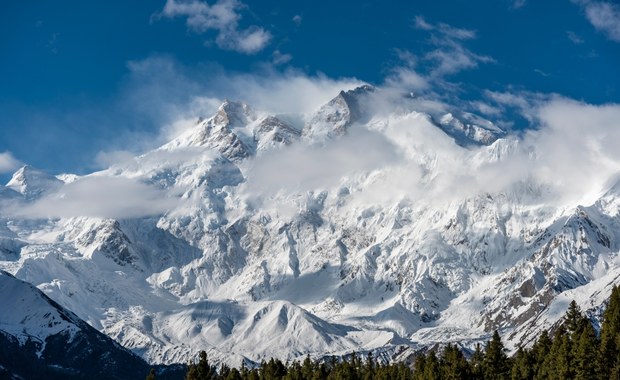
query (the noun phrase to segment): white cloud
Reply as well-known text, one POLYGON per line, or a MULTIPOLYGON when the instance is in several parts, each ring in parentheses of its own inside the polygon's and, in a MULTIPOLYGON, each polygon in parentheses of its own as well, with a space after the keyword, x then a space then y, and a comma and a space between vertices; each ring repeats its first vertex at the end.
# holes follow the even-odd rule
MULTIPOLYGON (((354 78, 330 78, 320 73, 310 74, 288 68, 284 70, 269 64, 257 66, 255 73, 242 73, 230 71, 215 63, 204 63, 191 66, 185 66, 169 56, 158 55, 127 63, 128 72, 116 95, 105 101, 98 100, 84 103, 79 106, 30 113, 27 123, 50 126, 41 132, 51 143, 69 148, 71 144, 88 144, 88 149, 79 155, 80 171, 85 172, 105 168, 109 164, 131 154, 138 155, 164 144, 195 125, 198 119, 212 116, 225 99, 238 100, 248 103, 254 109, 275 114, 283 113, 291 114, 312 112, 343 90, 349 90, 364 83, 354 78), (94 133, 87 135, 81 132, 78 136, 74 131, 83 131, 82 125, 90 125, 94 133)), ((5 171, 13 171, 16 160, 9 160, 10 154, 6 153, 0 157, 0 168, 5 171)))
POLYGON ((96 164, 101 167, 107 167, 132 160, 135 156, 135 154, 129 151, 123 150, 116 150, 112 151, 102 151, 98 153, 95 158, 96 164))
POLYGON ((569 40, 575 44, 583 44, 584 42, 583 38, 574 32, 572 31, 567 31, 566 33, 569 40))
POLYGON ((88 217, 113 218, 117 219, 149 216, 162 214, 171 209, 178 204, 178 199, 169 196, 164 192, 136 180, 118 177, 88 176, 65 185, 59 190, 43 197, 30 204, 13 205, 3 211, 10 215, 23 218, 62 218, 83 216, 88 217))
POLYGON ((262 50, 269 42, 271 38, 271 34, 267 31, 258 27, 249 27, 248 29, 241 31, 237 31, 233 33, 225 34, 220 33, 216 39, 217 44, 222 48, 248 54, 253 54, 262 50))
POLYGON ((443 76, 456 73, 466 69, 469 69, 477 67, 479 63, 487 63, 495 61, 491 57, 478 55, 465 48, 460 44, 454 42, 454 41, 447 40, 439 44, 439 48, 426 54, 425 58, 435 62, 436 66, 431 72, 431 76, 443 76))
POLYGON ((526 5, 527 0, 514 0, 512 4, 513 9, 517 9, 521 8, 526 5))
POLYGON ((298 15, 295 15, 292 19, 293 22, 298 26, 300 26, 302 22, 303 19, 302 16, 298 15))
POLYGON ((272 60, 274 65, 279 65, 287 63, 291 61, 292 59, 292 55, 290 54, 283 53, 278 50, 275 50, 272 55, 272 60))
POLYGON ((446 135, 424 118, 414 114, 392 118, 388 127, 382 133, 403 151, 406 159, 381 165, 385 169, 367 188, 356 195, 358 202, 393 202, 403 198, 441 204, 485 193, 511 192, 523 184, 544 189, 539 196, 524 194, 538 204, 559 205, 588 205, 608 187, 610 179, 617 179, 620 172, 620 152, 615 146, 620 137, 620 105, 614 104, 596 106, 557 96, 548 96, 544 101, 539 94, 533 94, 530 100, 525 93, 511 98, 504 94, 504 99, 519 105, 529 107, 529 113, 538 128, 527 131, 521 138, 513 137, 517 142, 514 149, 507 149, 501 161, 488 163, 476 157, 488 155, 488 148, 465 149, 458 146, 446 135))
POLYGON ((201 34, 211 30, 217 31, 216 43, 220 48, 253 55, 267 46, 272 37, 270 32, 260 27, 253 25, 245 29, 240 29, 239 24, 242 17, 240 11, 248 6, 237 0, 219 0, 212 5, 200 0, 167 0, 160 16, 172 18, 177 17, 185 17, 188 28, 197 33, 201 34))
POLYGON ((421 16, 416 16, 414 19, 414 27, 418 29, 429 31, 437 31, 442 35, 449 38, 453 39, 464 40, 472 39, 476 38, 476 31, 462 28, 457 28, 445 23, 439 23, 435 25, 428 22, 421 16))
POLYGON ((354 78, 341 78, 333 79, 321 74, 309 75, 294 69, 279 70, 269 65, 259 67, 255 73, 242 73, 230 72, 217 65, 202 66, 197 68, 189 68, 168 57, 156 56, 131 63, 132 79, 131 104, 137 107, 145 107, 152 112, 163 113, 159 119, 168 124, 181 119, 190 119, 210 116, 225 98, 246 102, 256 109, 272 113, 307 113, 315 110, 343 90, 349 90, 364 83, 354 78))
POLYGON ((348 90, 361 85, 361 81, 346 78, 338 79, 331 79, 321 74, 314 76, 308 76, 293 70, 283 73, 265 72, 264 76, 258 75, 228 75, 217 80, 223 81, 222 85, 228 84, 231 92, 239 99, 261 110, 269 111, 273 113, 305 113, 312 112, 335 96, 342 90, 348 90))
POLYGON ((492 116, 496 117, 501 115, 502 113, 501 109, 490 105, 481 101, 474 101, 469 104, 476 110, 476 111, 484 115, 488 116, 492 116))
POLYGON ((257 158, 249 172, 247 187, 253 194, 256 192, 268 194, 281 190, 302 192, 334 186, 338 184, 342 177, 368 171, 396 162, 400 159, 396 146, 381 134, 360 127, 351 129, 349 134, 339 139, 331 141, 325 146, 296 145, 282 150, 275 151, 257 158))
POLYGON ((418 29, 430 31, 435 29, 434 26, 427 22, 423 16, 415 16, 414 21, 414 27, 418 29))
POLYGON ((0 173, 4 173, 11 172, 18 168, 18 167, 22 165, 20 161, 15 158, 11 152, 6 151, 1 153, 0 154, 0 173))
POLYGON ((526 141, 535 148, 539 158, 533 169, 539 179, 552 184, 562 197, 575 199, 584 205, 588 203, 587 195, 596 195, 607 181, 619 173, 620 163, 620 152, 615 145, 620 137, 620 105, 613 104, 598 106, 588 104, 565 98, 557 97, 539 106, 536 115, 542 126, 539 130, 529 132, 526 141))
POLYGON ((536 119, 537 115, 536 112, 543 105, 556 96, 552 94, 535 93, 526 91, 510 92, 497 92, 488 90, 484 92, 484 96, 503 109, 509 108, 516 109, 523 117, 532 122, 536 119))
POLYGON ((544 77, 548 77, 552 75, 551 74, 540 69, 536 68, 533 71, 538 74, 544 77))
POLYGON ((597 30, 605 34, 612 41, 620 42, 620 5, 611 2, 590 0, 573 0, 573 2, 581 6, 585 13, 587 19, 597 30))
POLYGON ((429 74, 430 79, 434 79, 459 72, 463 70, 477 67, 481 63, 487 63, 494 62, 492 57, 476 54, 463 46, 464 41, 476 38, 476 31, 472 30, 454 27, 444 23, 432 24, 427 21, 421 16, 416 16, 414 20, 414 28, 427 31, 431 33, 431 37, 430 42, 435 48, 422 56, 422 59, 433 62, 433 67, 429 74))
POLYGON ((426 90, 431 87, 428 79, 411 68, 405 67, 396 67, 391 70, 390 74, 385 81, 385 86, 392 88, 395 88, 417 92, 426 90))

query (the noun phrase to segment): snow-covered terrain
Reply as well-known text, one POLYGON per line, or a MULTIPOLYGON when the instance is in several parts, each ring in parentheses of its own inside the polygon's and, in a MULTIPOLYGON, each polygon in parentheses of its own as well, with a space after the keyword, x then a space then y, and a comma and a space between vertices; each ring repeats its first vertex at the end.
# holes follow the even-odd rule
POLYGON ((10 379, 40 378, 53 379, 109 379, 134 378, 142 375, 148 371, 147 364, 137 356, 120 346, 111 339, 93 328, 73 314, 51 300, 37 288, 14 277, 6 272, 0 271, 0 293, 2 304, 0 311, 0 377, 10 379))
POLYGON ((532 140, 546 138, 543 132, 518 138, 476 115, 429 105, 414 97, 404 96, 390 107, 374 107, 385 94, 369 86, 342 93, 310 115, 270 115, 240 102, 226 101, 213 116, 198 121, 196 125, 162 147, 88 176, 51 176, 26 166, 0 192, 3 213, 0 219, 0 268, 37 286, 51 298, 151 363, 185 362, 204 348, 213 360, 237 365, 243 360, 255 361, 274 356, 285 360, 310 354, 313 358, 372 349, 387 358, 439 342, 475 343, 499 328, 511 348, 531 341, 539 331, 557 322, 573 298, 595 317, 620 275, 620 185, 614 182, 593 183, 587 194, 565 196, 549 171, 549 155, 532 140))

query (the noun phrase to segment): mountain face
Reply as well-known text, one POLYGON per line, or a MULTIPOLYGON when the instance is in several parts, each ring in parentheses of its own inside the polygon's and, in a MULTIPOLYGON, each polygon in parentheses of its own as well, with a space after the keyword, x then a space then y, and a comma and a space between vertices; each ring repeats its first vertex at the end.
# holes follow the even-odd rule
POLYGON ((4 271, 0 271, 0 301, 2 305, 0 309, 0 377, 20 379, 27 378, 68 379, 127 379, 144 377, 148 370, 148 366, 144 361, 86 323, 50 299, 38 289, 29 284, 17 279, 4 271))
MULTIPOLYGON (((367 86, 341 93, 314 113, 296 118, 265 114, 243 103, 226 101, 214 115, 201 121, 172 141, 133 160, 84 177, 63 176, 63 182, 24 168, 0 194, 25 209, 40 209, 50 197, 67 201, 81 192, 61 192, 93 179, 131 180, 165 194, 167 209, 154 215, 116 218, 76 216, 39 219, 0 214, 0 268, 35 286, 88 323, 151 363, 186 362, 204 348, 212 361, 236 365, 272 357, 288 359, 373 351, 385 358, 399 359, 421 347, 453 341, 469 347, 499 329, 510 349, 529 343, 543 329, 555 325, 573 298, 595 319, 620 274, 620 186, 610 186, 586 204, 556 201, 549 184, 529 176, 501 187, 493 169, 517 157, 526 157, 534 166, 540 153, 481 117, 445 107, 424 108, 419 99, 402 97, 393 108, 380 108, 382 92, 367 86), (479 184, 463 173, 475 170, 488 176, 479 184)), ((31 310, 19 307, 14 320, 32 315, 31 310)), ((61 326, 74 326, 60 316, 61 326)))
POLYGON ((21 194, 28 199, 34 199, 39 197, 45 193, 58 189, 63 183, 61 180, 51 175, 28 166, 24 166, 16 172, 14 174, 6 186, 6 187, 15 191, 21 194))

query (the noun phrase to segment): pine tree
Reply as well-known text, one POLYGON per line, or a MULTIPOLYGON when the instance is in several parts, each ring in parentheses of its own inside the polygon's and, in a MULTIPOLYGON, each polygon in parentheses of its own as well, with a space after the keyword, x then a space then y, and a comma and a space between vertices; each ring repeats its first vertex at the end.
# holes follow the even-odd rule
POLYGON ((197 365, 197 372, 199 380, 210 380, 214 378, 214 369, 210 366, 207 355, 205 351, 201 351, 199 354, 199 361, 197 365))
POLYGON ((220 378, 222 378, 225 380, 243 380, 243 379, 240 372, 235 368, 232 368, 229 372, 228 374, 224 379, 222 374, 220 374, 220 378))
POLYGON ((185 380, 199 380, 200 378, 199 379, 198 369, 196 365, 192 363, 191 362, 188 366, 188 369, 186 373, 185 380))
POLYGON ((572 359, 572 346, 569 334, 563 325, 555 332, 551 349, 544 366, 546 370, 547 378, 552 380, 559 379, 572 379, 574 375, 572 359))
POLYGON ((251 369, 253 370, 249 370, 247 376, 244 377, 244 380, 260 380, 260 377, 259 370, 255 369, 251 369))
POLYGON ((542 367, 545 361, 549 355, 551 349, 552 343, 547 330, 543 330, 540 336, 535 344, 532 348, 533 371, 537 378, 543 380, 548 378, 543 375, 542 367))
POLYGON ((612 290, 609 302, 604 314, 600 335, 600 348, 597 363, 598 375, 599 379, 608 380, 612 374, 613 369, 619 365, 618 356, 620 352, 617 338, 620 332, 620 289, 615 285, 612 290))
POLYGON ((270 380, 281 379, 286 376, 287 370, 283 363, 280 360, 271 358, 268 363, 262 362, 261 367, 259 372, 261 380, 270 380))
POLYGON ((439 361, 434 351, 431 351, 427 356, 424 371, 424 380, 441 380, 441 370, 439 361))
POLYGON ((484 379, 484 373, 483 369, 484 363, 484 354, 482 350, 481 345, 477 342, 476 347, 471 359, 470 364, 472 376, 472 379, 479 380, 484 379))
POLYGON ((581 333, 573 348, 575 368, 575 380, 588 380, 596 378, 596 363, 598 347, 598 342, 595 331, 591 323, 587 322, 581 329, 581 333))
POLYGON ((151 368, 149 373, 146 378, 146 380, 156 380, 156 373, 154 368, 151 368))
POLYGON ((508 359, 504 350, 504 346, 497 330, 495 330, 491 339, 487 344, 484 355, 483 366, 484 379, 507 379, 509 370, 508 365, 508 359))
POLYGON ((185 378, 187 380, 207 380, 216 379, 217 375, 214 367, 211 367, 208 361, 207 355, 205 351, 201 351, 199 354, 199 359, 198 363, 194 363, 190 362, 188 365, 188 369, 185 378))
POLYGON ((306 379, 313 379, 316 368, 314 363, 311 359, 309 355, 304 359, 304 360, 301 367, 301 373, 303 378, 306 379))
POLYGON ((228 365, 224 364, 220 365, 219 378, 224 379, 226 379, 231 371, 230 367, 228 365))
POLYGON ((563 323, 572 340, 574 341, 578 340, 581 333, 581 329, 583 326, 583 322, 582 324, 584 318, 579 307, 573 299, 569 305, 569 307, 565 315, 563 323))
POLYGON ((534 364, 533 355, 530 351, 526 350, 521 347, 519 347, 516 353, 512 367, 511 372, 511 380, 528 380, 533 379, 535 372, 535 368, 534 364))
POLYGON ((302 368, 298 361, 294 361, 289 365, 287 367, 287 373, 285 377, 283 378, 286 380, 301 380, 305 379, 303 376, 302 372, 302 368))
POLYGON ((363 369, 363 373, 362 378, 365 380, 373 380, 375 376, 375 363, 372 352, 369 352, 367 355, 366 362, 363 369))
POLYGON ((416 358, 414 364, 413 376, 413 380, 424 380, 424 373, 426 365, 426 361, 427 357, 424 353, 420 353, 416 358))
POLYGON ((449 343, 445 348, 442 354, 440 362, 441 368, 442 379, 447 380, 452 380, 467 379, 471 376, 470 372, 471 372, 469 364, 458 347, 449 343))

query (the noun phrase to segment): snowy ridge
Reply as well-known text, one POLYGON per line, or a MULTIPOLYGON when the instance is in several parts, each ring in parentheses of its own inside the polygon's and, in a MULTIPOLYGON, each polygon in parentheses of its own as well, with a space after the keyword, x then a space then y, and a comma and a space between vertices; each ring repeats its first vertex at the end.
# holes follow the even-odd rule
POLYGON ((26 165, 13 174, 11 180, 7 183, 6 187, 20 193, 28 199, 33 199, 39 197, 47 192, 51 192, 60 187, 63 182, 55 177, 39 170, 35 169, 30 166, 26 165))
POLYGON ((50 299, 37 288, 16 278, 4 271, 0 271, 0 301, 3 305, 0 309, 0 339, 3 349, 0 353, 0 376, 11 378, 66 378, 70 379, 87 378, 99 379, 108 378, 120 379, 125 378, 132 378, 146 372, 147 367, 145 362, 90 326, 75 315, 50 299))
MULTIPOLYGON (((237 364, 276 356, 285 359, 342 355, 352 351, 375 351, 399 358, 420 347, 449 342, 473 345, 498 328, 508 339, 509 348, 529 341, 543 328, 551 327, 561 317, 564 300, 575 298, 585 310, 598 310, 620 275, 620 194, 617 183, 605 188, 591 205, 553 200, 553 185, 527 175, 512 183, 496 181, 496 171, 517 158, 536 162, 541 153, 480 117, 463 112, 430 112, 417 108, 419 100, 404 101, 391 113, 374 113, 372 105, 383 94, 369 86, 342 93, 310 115, 305 115, 303 128, 239 102, 226 101, 212 117, 203 120, 166 145, 86 178, 121 178, 134 180, 162 191, 175 200, 166 211, 154 216, 118 218, 76 217, 39 220, 0 217, 0 264, 1 268, 34 285, 87 322, 152 363, 184 362, 204 348, 213 360, 237 364), (480 182, 466 174, 475 169, 480 182), (445 183, 460 187, 458 195, 445 183)), ((56 182, 40 182, 41 198, 55 191, 56 182)), ((83 179, 67 176, 73 185, 83 179)), ((24 197, 25 206, 38 200, 24 197)))
POLYGON ((9 334, 18 339, 21 344, 25 344, 28 340, 35 340, 41 343, 43 351, 45 342, 48 337, 62 332, 68 334, 71 340, 79 328, 75 325, 79 318, 61 309, 47 300, 39 290, 31 286, 22 283, 9 274, 2 271, 0 275, 0 289, 2 289, 2 300, 3 306, 0 312, 0 328, 5 334, 9 334))

